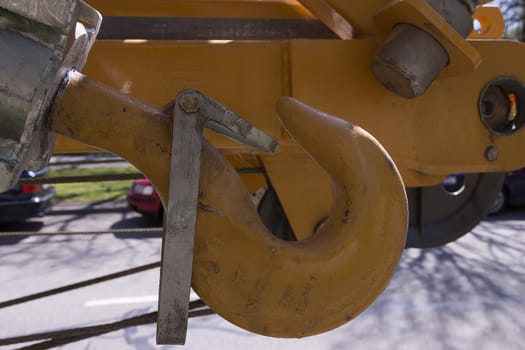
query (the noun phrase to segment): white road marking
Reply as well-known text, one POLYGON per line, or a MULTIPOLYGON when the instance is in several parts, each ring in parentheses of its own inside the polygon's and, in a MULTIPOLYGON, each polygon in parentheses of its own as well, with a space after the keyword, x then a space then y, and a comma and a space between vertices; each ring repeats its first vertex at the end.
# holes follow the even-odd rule
MULTIPOLYGON (((147 295, 143 296, 123 297, 103 299, 89 300, 84 303, 83 307, 94 307, 114 305, 141 304, 140 303, 158 303, 158 295, 147 295)), ((195 300, 199 299, 196 293, 191 289, 190 300, 195 300)))
POLYGON ((148 295, 146 296, 125 297, 91 300, 89 300, 84 303, 84 307, 93 307, 113 305, 137 304, 142 303, 152 303, 158 301, 158 295, 148 295))

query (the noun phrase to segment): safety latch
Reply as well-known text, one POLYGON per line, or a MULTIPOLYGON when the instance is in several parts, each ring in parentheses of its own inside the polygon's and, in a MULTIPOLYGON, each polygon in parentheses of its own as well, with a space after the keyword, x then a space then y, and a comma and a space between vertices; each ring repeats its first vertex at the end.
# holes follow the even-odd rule
POLYGON ((194 242, 198 200, 200 165, 200 159, 204 127, 265 152, 274 153, 278 147, 276 141, 230 110, 195 90, 183 90, 177 96, 174 107, 173 134, 171 153, 169 188, 169 198, 166 204, 162 249, 157 327, 157 344, 184 344, 186 337, 189 299, 190 295, 194 242))

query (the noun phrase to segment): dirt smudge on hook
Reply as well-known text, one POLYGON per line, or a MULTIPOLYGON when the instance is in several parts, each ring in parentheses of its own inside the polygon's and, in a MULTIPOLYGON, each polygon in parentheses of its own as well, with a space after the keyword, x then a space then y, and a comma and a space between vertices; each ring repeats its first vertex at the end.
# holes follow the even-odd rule
POLYGON ((255 282, 255 286, 253 295, 249 296, 249 297, 246 303, 246 308, 251 311, 256 311, 261 303, 261 299, 263 294, 266 290, 269 282, 267 278, 263 279, 257 279, 255 282))
POLYGON ((349 217, 350 211, 347 207, 347 209, 345 209, 344 214, 342 221, 343 224, 347 224, 349 221, 349 217))
POLYGON ((285 289, 279 301, 279 305, 284 308, 292 310, 297 313, 301 314, 305 312, 309 304, 309 300, 312 289, 314 284, 318 279, 314 276, 310 276, 309 280, 302 288, 290 285, 285 289))
POLYGON ((202 261, 200 263, 203 269, 210 273, 218 274, 220 272, 220 268, 218 264, 214 261, 202 261))
POLYGON ((199 203, 198 206, 199 209, 205 212, 211 213, 221 217, 225 214, 221 211, 205 204, 201 203, 199 203))

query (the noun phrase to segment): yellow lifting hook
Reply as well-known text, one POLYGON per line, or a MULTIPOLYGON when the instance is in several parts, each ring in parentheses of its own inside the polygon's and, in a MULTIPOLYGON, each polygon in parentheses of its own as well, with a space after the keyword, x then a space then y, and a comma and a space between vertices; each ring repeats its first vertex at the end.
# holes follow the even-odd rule
POLYGON ((198 220, 193 273, 193 287, 206 302, 224 318, 250 331, 275 337, 302 337, 328 331, 352 319, 372 303, 388 284, 403 251, 407 226, 407 205, 405 192, 400 175, 387 153, 373 137, 361 128, 313 109, 291 98, 283 97, 278 101, 277 110, 281 121, 293 137, 330 175, 333 186, 334 203, 326 224, 313 236, 301 241, 288 242, 275 238, 261 223, 237 174, 210 145, 203 158, 201 184, 202 202, 219 209, 223 215, 200 211, 198 220))
MULTIPOLYGON (((201 172, 193 267, 192 286, 206 303, 221 316, 242 328, 265 335, 281 337, 302 337, 330 330, 350 320, 372 303, 385 288, 393 273, 403 250, 407 228, 407 202, 402 180, 393 162, 381 145, 367 132, 342 120, 319 112, 291 98, 283 97, 278 101, 277 112, 286 129, 329 174, 333 184, 334 204, 326 224, 313 236, 301 241, 285 242, 272 235, 261 222, 241 179, 224 156, 204 139, 201 157, 201 172)), ((56 103, 50 125, 53 131, 120 155, 134 164, 153 181, 165 204, 168 199, 169 152, 171 141, 170 117, 160 110, 143 104, 77 73, 56 103), (105 136, 116 126, 118 132, 110 137, 105 136)))

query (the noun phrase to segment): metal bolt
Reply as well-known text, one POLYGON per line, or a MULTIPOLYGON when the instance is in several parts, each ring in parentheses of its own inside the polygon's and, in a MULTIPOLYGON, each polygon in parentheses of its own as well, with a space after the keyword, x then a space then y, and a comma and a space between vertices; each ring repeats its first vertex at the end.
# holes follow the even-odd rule
POLYGON ((446 50, 442 47, 440 43, 429 34, 415 26, 408 24, 397 24, 387 39, 377 53, 373 60, 371 68, 372 72, 378 81, 382 83, 387 89, 405 98, 411 98, 422 95, 436 78, 439 73, 448 63, 448 55, 446 50))
POLYGON ((189 94, 186 94, 181 97, 179 104, 183 111, 187 113, 194 113, 198 111, 199 109, 197 96, 189 94))
MULTIPOLYGON (((371 70, 378 81, 391 91, 403 97, 412 98, 423 94, 449 62, 448 53, 434 37, 422 29, 410 24, 399 23, 394 28, 376 54, 372 63, 371 70)), ((471 14, 472 3, 462 0, 426 0, 428 4, 444 18, 459 34, 465 37, 471 32, 473 26, 471 14)))
POLYGON ((487 160, 492 162, 497 160, 497 159, 499 155, 499 151, 497 147, 495 146, 489 146, 485 151, 485 157, 487 160))

